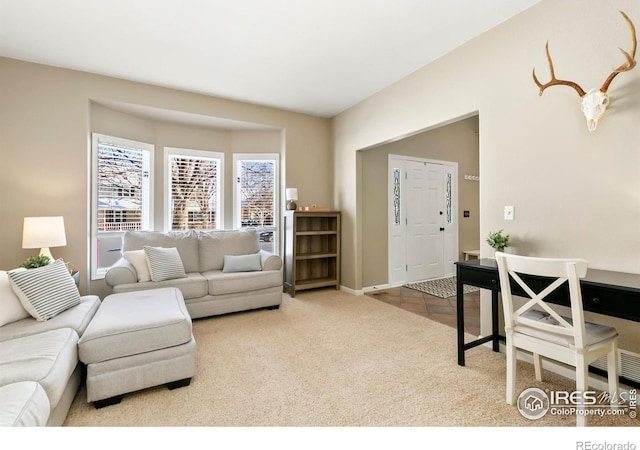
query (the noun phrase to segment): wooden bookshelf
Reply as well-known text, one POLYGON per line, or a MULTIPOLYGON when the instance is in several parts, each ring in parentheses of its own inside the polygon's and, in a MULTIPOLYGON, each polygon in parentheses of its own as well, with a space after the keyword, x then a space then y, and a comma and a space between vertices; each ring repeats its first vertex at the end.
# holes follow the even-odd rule
POLYGON ((284 289, 289 292, 291 296, 295 297, 296 291, 300 290, 334 286, 338 290, 340 286, 340 229, 341 213, 337 211, 288 211, 285 215, 285 242, 284 289))

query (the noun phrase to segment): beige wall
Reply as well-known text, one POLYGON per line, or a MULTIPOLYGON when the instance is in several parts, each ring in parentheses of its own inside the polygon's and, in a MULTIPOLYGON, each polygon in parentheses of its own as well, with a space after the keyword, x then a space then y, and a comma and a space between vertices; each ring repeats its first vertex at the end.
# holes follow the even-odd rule
MULTIPOLYGON (((282 187, 298 187, 301 198, 332 206, 331 124, 329 120, 307 115, 79 72, 0 58, 0 205, 2 212, 0 216, 0 268, 6 270, 17 266, 35 251, 21 248, 22 221, 24 216, 61 215, 65 218, 68 246, 52 249, 53 254, 73 263, 82 270, 81 292, 103 293, 101 288, 88 285, 89 179, 90 134, 93 124, 100 133, 125 133, 127 138, 151 142, 161 146, 190 146, 232 152, 241 148, 252 152, 265 138, 271 148, 276 141, 281 148, 282 187), (199 116, 217 117, 263 125, 280 130, 277 137, 263 134, 231 133, 151 120, 115 112, 95 104, 111 103, 135 105, 199 116)), ((162 158, 156 158, 156 173, 162 170, 162 158)), ((161 195, 156 189, 156 203, 162 203, 161 195)), ((231 160, 226 165, 231 169, 231 160)))
POLYGON ((464 180, 464 175, 478 175, 479 156, 477 126, 477 116, 454 123, 360 152, 362 172, 362 226, 363 258, 363 288, 388 284, 388 192, 388 155, 411 156, 426 159, 454 162, 458 163, 458 227, 460 258, 463 250, 479 249, 479 182, 464 180), (462 217, 465 210, 471 212, 468 218, 462 217))
MULTIPOLYGON (((575 90, 563 86, 550 88, 540 97, 530 75, 534 65, 542 79, 549 77, 543 46, 548 39, 558 77, 574 79, 586 89, 600 86, 611 70, 625 61, 616 47, 630 48, 629 31, 618 10, 624 10, 640 27, 640 3, 634 0, 619 0, 614 3, 597 0, 546 0, 334 118, 336 207, 344 211, 342 284, 356 290, 363 288, 362 203, 358 201, 356 151, 478 112, 480 120, 480 238, 491 230, 503 228, 513 236, 513 251, 521 254, 582 257, 588 259, 592 267, 639 273, 640 266, 640 69, 619 75, 610 86, 611 105, 595 132, 588 132, 575 90), (504 205, 515 205, 515 221, 503 221, 504 205)), ((638 348, 638 333, 623 335, 623 344, 638 348)), ((489 256, 489 248, 482 238, 481 254, 489 256)), ((638 328, 626 322, 619 325, 626 329, 638 328)))

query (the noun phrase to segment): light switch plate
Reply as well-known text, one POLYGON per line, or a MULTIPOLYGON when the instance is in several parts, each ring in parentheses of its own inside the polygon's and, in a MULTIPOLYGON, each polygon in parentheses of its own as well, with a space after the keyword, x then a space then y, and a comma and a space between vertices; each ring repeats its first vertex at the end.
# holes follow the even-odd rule
POLYGON ((504 220, 514 220, 514 206, 510 205, 511 206, 505 206, 504 209, 504 220))

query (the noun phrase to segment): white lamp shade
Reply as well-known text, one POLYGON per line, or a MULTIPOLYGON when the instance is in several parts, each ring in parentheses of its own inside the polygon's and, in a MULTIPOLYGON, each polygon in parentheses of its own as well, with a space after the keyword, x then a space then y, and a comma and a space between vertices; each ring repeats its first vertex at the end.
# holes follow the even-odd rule
POLYGON ((64 220, 61 215, 56 217, 24 217, 22 248, 28 249, 37 248, 59 247, 67 245, 64 224, 64 220))
POLYGON ((287 188, 286 191, 286 200, 294 200, 292 201, 298 200, 298 193, 297 188, 287 188))

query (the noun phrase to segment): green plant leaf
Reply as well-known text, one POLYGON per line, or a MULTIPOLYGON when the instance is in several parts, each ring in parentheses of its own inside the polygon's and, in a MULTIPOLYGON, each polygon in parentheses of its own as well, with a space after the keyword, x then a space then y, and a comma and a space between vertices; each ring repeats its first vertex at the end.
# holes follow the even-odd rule
POLYGON ((29 269, 36 268, 48 265, 50 262, 50 258, 45 255, 40 255, 36 256, 31 256, 21 264, 21 267, 29 269))
POLYGON ((497 231, 493 231, 489 232, 486 242, 493 248, 501 251, 510 245, 510 234, 503 234, 505 230, 501 230, 497 231))

